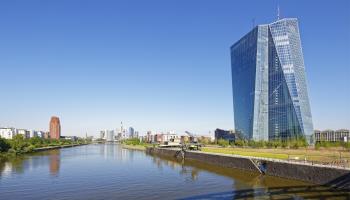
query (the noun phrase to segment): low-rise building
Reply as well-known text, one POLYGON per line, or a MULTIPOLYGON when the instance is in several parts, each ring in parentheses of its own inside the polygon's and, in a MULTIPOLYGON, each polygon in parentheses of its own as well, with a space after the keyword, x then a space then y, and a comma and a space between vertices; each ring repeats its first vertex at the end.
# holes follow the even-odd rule
POLYGON ((6 128, 0 128, 0 137, 7 139, 12 139, 14 135, 15 136, 17 134, 17 130, 14 128, 10 128, 4 127, 6 128))
POLYGON ((350 136, 349 130, 345 129, 342 129, 334 131, 335 130, 333 130, 328 129, 323 131, 317 130, 314 131, 315 141, 318 142, 325 142, 323 141, 332 142, 349 142, 350 136))
POLYGON ((78 139, 78 137, 76 136, 60 136, 61 139, 69 140, 73 141, 77 141, 78 139))
POLYGON ((42 138, 46 139, 49 139, 50 137, 50 133, 48 132, 44 132, 44 137, 42 138))
POLYGON ((30 138, 38 136, 37 135, 37 131, 33 130, 29 130, 29 136, 30 138))
POLYGON ((215 132, 215 140, 218 141, 220 139, 228 140, 230 142, 234 142, 236 138, 235 132, 232 130, 228 130, 216 129, 215 132))
POLYGON ((17 129, 17 134, 23 135, 24 138, 29 138, 30 137, 29 133, 30 134, 28 130, 24 129, 17 129))

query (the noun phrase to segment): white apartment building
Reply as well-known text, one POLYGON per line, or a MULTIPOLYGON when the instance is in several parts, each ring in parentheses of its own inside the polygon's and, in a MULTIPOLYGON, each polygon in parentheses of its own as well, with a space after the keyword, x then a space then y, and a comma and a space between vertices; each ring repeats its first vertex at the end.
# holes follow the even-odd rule
POLYGON ((29 136, 30 138, 35 137, 37 136, 37 132, 34 130, 29 130, 29 136))
POLYGON ((180 136, 179 136, 174 133, 169 132, 165 134, 162 134, 162 142, 176 142, 178 141, 179 143, 180 139, 180 136))
POLYGON ((43 131, 37 131, 36 133, 36 137, 37 136, 41 138, 44 138, 45 132, 43 131))
POLYGON ((29 138, 30 137, 29 133, 30 135, 29 131, 28 131, 25 129, 17 129, 17 134, 23 135, 24 138, 29 138))
POLYGON ((0 128, 0 137, 7 139, 12 139, 13 137, 14 136, 15 136, 17 131, 16 130, 15 128, 0 128))

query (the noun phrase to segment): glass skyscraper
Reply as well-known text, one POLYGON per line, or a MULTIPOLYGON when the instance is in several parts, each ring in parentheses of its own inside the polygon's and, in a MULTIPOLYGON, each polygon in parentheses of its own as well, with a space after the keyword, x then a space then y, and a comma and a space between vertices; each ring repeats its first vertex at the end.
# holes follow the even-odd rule
POLYGON ((310 143, 313 133, 313 125, 306 83, 305 70, 297 18, 285 18, 269 24, 261 25, 257 26, 237 42, 231 46, 231 61, 233 93, 233 101, 235 125, 236 132, 247 139, 260 140, 272 140, 279 139, 284 140, 301 136, 305 136, 310 143))

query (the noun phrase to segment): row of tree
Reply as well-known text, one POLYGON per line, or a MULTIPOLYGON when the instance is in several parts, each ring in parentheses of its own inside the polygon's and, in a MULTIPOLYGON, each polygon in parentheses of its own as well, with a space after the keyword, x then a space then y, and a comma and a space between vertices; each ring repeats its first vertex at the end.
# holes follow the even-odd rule
POLYGON ((297 139, 283 140, 263 141, 243 140, 234 140, 236 141, 230 143, 228 140, 220 139, 217 142, 218 145, 225 147, 230 146, 243 147, 262 148, 292 148, 297 149, 301 147, 305 147, 309 146, 305 138, 301 138, 297 139))
POLYGON ((340 147, 348 149, 350 149, 350 142, 337 142, 321 141, 323 142, 318 142, 315 144, 315 148, 317 149, 322 148, 340 147))
POLYGON ((0 153, 15 153, 17 154, 31 152, 36 148, 52 146, 70 145, 73 144, 82 144, 86 142, 86 141, 82 139, 78 139, 77 141, 68 140, 64 139, 56 140, 58 139, 44 139, 39 137, 35 137, 27 139, 22 136, 24 135, 16 135, 11 139, 5 139, 0 137, 0 153))
MULTIPOLYGON (((264 148, 291 148, 296 149, 309 146, 305 138, 300 138, 281 141, 283 140, 265 141, 241 140, 237 140, 233 142, 230 143, 228 140, 220 139, 217 142, 217 144, 223 147, 233 146, 240 147, 264 148)), ((314 145, 316 149, 322 148, 339 147, 350 149, 350 142, 329 142, 323 141, 325 142, 318 142, 314 145)))

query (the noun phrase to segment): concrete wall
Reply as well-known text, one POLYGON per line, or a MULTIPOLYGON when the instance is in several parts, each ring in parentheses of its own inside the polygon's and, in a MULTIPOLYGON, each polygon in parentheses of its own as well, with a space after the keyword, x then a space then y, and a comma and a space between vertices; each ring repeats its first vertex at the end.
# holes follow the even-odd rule
MULTIPOLYGON (((265 174, 284 178, 293 179, 314 183, 314 184, 327 185, 339 186, 341 188, 345 188, 350 189, 350 184, 348 183, 350 178, 350 169, 342 169, 319 166, 294 163, 283 162, 273 161, 261 159, 251 159, 247 157, 234 156, 226 155, 220 155, 200 152, 188 151, 185 154, 185 159, 197 160, 203 162, 223 167, 234 168, 251 171, 258 172, 260 173, 256 166, 254 165, 253 160, 261 163, 265 163, 265 167, 266 169, 265 174), (339 185, 339 183, 344 183, 342 182, 347 181, 345 184, 339 185)), ((150 154, 168 156, 172 157, 176 156, 179 150, 173 149, 147 148, 146 152, 150 154)))

